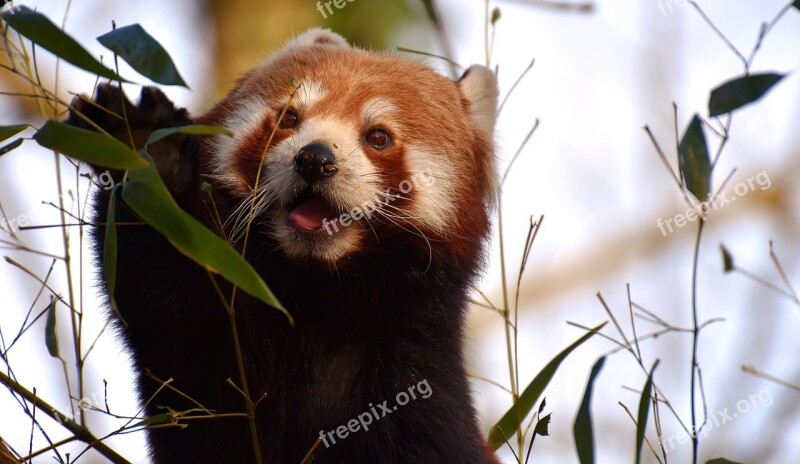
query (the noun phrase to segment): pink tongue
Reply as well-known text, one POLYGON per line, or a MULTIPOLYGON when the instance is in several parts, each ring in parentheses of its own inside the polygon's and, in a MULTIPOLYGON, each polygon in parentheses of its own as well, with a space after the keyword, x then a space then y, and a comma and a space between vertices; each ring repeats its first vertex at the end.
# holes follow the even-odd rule
POLYGON ((308 230, 317 230, 323 227, 323 220, 332 214, 330 206, 320 197, 314 196, 301 204, 289 212, 288 218, 291 224, 296 227, 308 230))

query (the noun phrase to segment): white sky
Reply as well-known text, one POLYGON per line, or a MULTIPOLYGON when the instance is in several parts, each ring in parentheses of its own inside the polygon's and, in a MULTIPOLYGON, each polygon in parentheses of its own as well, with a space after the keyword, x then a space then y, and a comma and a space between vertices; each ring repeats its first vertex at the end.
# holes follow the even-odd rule
MULTIPOLYGON (((607 319, 594 294, 599 290, 628 329, 625 284, 630 283, 634 300, 677 325, 689 325, 690 273, 694 223, 663 238, 655 221, 685 210, 682 199, 640 128, 649 123, 670 158, 674 159, 672 101, 678 103, 681 132, 694 112, 705 114, 709 89, 741 72, 741 65, 690 6, 674 6, 672 14, 662 15, 656 1, 599 0, 593 15, 566 14, 528 7, 522 0, 496 3, 502 10, 493 62, 500 65, 500 84, 503 95, 532 58, 537 62, 500 117, 497 136, 502 169, 536 118, 542 123, 507 180, 503 212, 510 281, 514 281, 530 214, 547 216, 529 262, 523 294, 527 296, 520 320, 520 379, 524 385, 545 363, 582 333, 564 321, 595 325, 607 319)), ((797 458, 800 422, 793 417, 799 394, 740 372, 740 364, 749 364, 798 384, 800 380, 797 360, 800 308, 739 275, 722 275, 718 244, 724 241, 742 265, 777 284, 778 278, 769 262, 767 243, 772 238, 792 281, 800 284, 798 234, 798 187, 787 167, 797 168, 800 83, 791 75, 761 102, 740 112, 734 120, 732 138, 714 177, 717 186, 733 167, 739 168, 727 190, 762 171, 773 181, 768 193, 783 191, 783 216, 750 199, 766 192, 751 192, 713 215, 700 251, 700 318, 725 317, 728 321, 703 331, 700 355, 710 411, 735 410, 737 402, 759 392, 768 392, 773 405, 762 404, 711 432, 700 446, 704 459, 723 454, 733 460, 784 463, 797 458)), ((144 1, 120 5, 97 1, 74 2, 66 29, 96 54, 104 51, 93 39, 108 30, 111 18, 140 23, 169 50, 194 93, 170 88, 169 96, 196 112, 211 83, 206 82, 208 31, 193 28, 199 14, 191 2, 144 1)), ((639 396, 620 387, 642 388, 644 377, 628 354, 611 356, 597 383, 594 399, 595 428, 600 428, 598 462, 631 462, 636 430, 616 401, 635 409, 639 396)), ((564 363, 546 394, 553 417, 551 437, 537 439, 533 455, 537 463, 577 462, 570 432, 592 363, 612 345, 597 339, 578 350, 564 363)), ((49 209, 39 203, 54 196, 51 154, 26 148, 0 158, 0 200, 11 215, 36 214, 46 223, 49 209), (38 172, 47 172, 46 181, 35 181, 38 172)), ((656 379, 684 419, 688 417, 689 336, 669 335, 641 346, 648 364, 662 358, 656 379)), ((736 46, 749 53, 761 21, 768 20, 783 6, 784 1, 728 2, 718 0, 699 3, 736 46)), ((86 392, 102 392, 102 378, 110 379, 109 401, 114 412, 135 412, 126 356, 108 333, 95 348, 86 392)), ((11 357, 17 375, 61 408, 65 405, 60 367, 47 356, 38 334, 23 338, 11 357)), ((502 325, 498 318, 476 309, 471 325, 469 353, 472 371, 508 384, 502 325)), ((450 0, 441 3, 457 62, 483 62, 483 2, 450 0)), ((795 71, 800 60, 797 50, 800 13, 791 10, 769 36, 754 66, 754 71, 795 71)), ((3 263, 0 282, 3 331, 7 338, 30 304, 30 280, 3 263)), ((476 399, 485 431, 510 406, 508 398, 490 385, 476 381, 476 399)), ((26 443, 30 432, 16 404, 0 394, 0 435, 14 443, 26 443)), ((112 444, 135 462, 144 462, 145 451, 141 434, 115 438, 112 444)), ((482 287, 499 304, 499 274, 496 252, 482 287)), ((65 88, 89 91, 94 79, 64 67, 65 88)), ((62 18, 64 1, 27 1, 52 18, 62 18)), ((669 454, 671 462, 687 462, 691 446, 682 444, 669 454)), ((0 125, 20 121, 0 102, 0 125)), ((100 330, 102 318, 98 313, 87 317, 87 332, 100 330)), ((664 413, 667 435, 679 432, 677 424, 664 413)), ((29 265, 43 273, 50 263, 37 259, 29 265)), ((57 250, 41 233, 32 242, 57 250)), ((111 430, 100 418, 94 420, 98 430, 111 430)), ((86 285, 85 298, 93 297, 92 286, 86 285)), ((640 321, 640 333, 654 328, 640 321)))

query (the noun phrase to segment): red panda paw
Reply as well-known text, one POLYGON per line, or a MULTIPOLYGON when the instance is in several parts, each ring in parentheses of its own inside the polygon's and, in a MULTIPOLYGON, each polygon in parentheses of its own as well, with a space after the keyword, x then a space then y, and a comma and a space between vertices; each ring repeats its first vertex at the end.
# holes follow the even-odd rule
MULTIPOLYGON (((143 87, 138 101, 135 105, 129 100, 119 86, 111 84, 101 84, 97 87, 93 100, 81 95, 73 100, 66 123, 84 129, 96 131, 98 127, 130 146, 132 140, 134 149, 142 149, 151 133, 158 129, 193 124, 186 109, 176 107, 172 101, 157 87, 143 87)), ((148 154, 153 158, 160 175, 173 193, 180 193, 188 188, 197 177, 195 149, 191 137, 183 134, 175 134, 147 146, 148 154)), ((95 171, 105 171, 105 168, 94 166, 95 171)), ((115 177, 121 177, 121 173, 111 173, 115 177)))

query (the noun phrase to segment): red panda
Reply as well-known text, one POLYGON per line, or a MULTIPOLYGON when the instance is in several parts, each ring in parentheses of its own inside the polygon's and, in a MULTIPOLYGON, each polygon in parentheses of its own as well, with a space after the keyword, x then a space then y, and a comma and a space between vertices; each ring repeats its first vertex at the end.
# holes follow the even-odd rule
MULTIPOLYGON (((219 125, 232 131, 233 137, 176 135, 150 148, 158 170, 179 205, 241 249, 246 229, 250 227, 246 257, 296 320, 294 328, 278 313, 240 291, 235 302, 241 352, 252 398, 259 399, 255 414, 259 453, 265 463, 299 463, 318 440, 313 463, 497 463, 478 428, 463 359, 463 329, 469 289, 481 270, 490 229, 489 216, 496 193, 493 142, 498 86, 491 70, 472 65, 457 82, 444 77, 421 63, 387 53, 369 52, 351 47, 340 35, 315 28, 296 38, 238 81, 234 89, 205 114, 193 119, 154 88, 144 88, 137 106, 128 101, 116 86, 99 85, 92 105, 77 98, 73 107, 121 140, 129 140, 126 126, 107 112, 122 114, 123 103, 137 147, 153 129, 194 123, 219 125), (210 211, 216 211, 225 223, 220 230, 210 211), (210 183, 214 206, 204 203, 210 183)), ((146 401, 162 386, 152 378, 173 379, 172 385, 184 394, 163 388, 146 406, 147 414, 203 408, 222 414, 244 411, 244 398, 226 379, 239 379, 228 316, 205 270, 176 251, 165 239, 148 227, 119 227, 115 300, 125 325, 117 324, 137 370, 139 399, 146 401)), ((235 415, 150 430, 147 437, 155 463, 253 463, 255 452, 247 418, 235 415)), ((98 225, 92 238, 101 264, 104 228, 98 225)), ((109 200, 108 194, 97 196, 94 208, 101 219, 109 200)), ((120 204, 116 221, 136 220, 134 213, 120 204)), ((74 113, 68 122, 88 128, 74 113)))

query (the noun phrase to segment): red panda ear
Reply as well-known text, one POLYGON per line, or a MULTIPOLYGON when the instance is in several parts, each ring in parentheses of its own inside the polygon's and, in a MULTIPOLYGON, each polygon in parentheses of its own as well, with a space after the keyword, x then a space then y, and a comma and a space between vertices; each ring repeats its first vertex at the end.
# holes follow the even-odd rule
POLYGON ((340 35, 335 33, 328 29, 312 28, 286 43, 285 49, 297 47, 320 46, 331 46, 345 48, 350 48, 349 42, 340 35))
POLYGON ((474 127, 483 134, 487 140, 492 140, 496 116, 498 92, 497 81, 495 75, 489 68, 479 65, 474 65, 467 69, 458 82, 460 90, 469 103, 469 114, 474 127))
POLYGON ((457 84, 464 98, 468 103, 468 111, 471 123, 478 135, 477 145, 483 147, 476 155, 476 162, 478 163, 484 200, 487 205, 491 206, 495 205, 499 189, 496 176, 493 143, 494 128, 497 115, 498 86, 495 74, 487 67, 479 65, 473 65, 465 71, 457 84))

